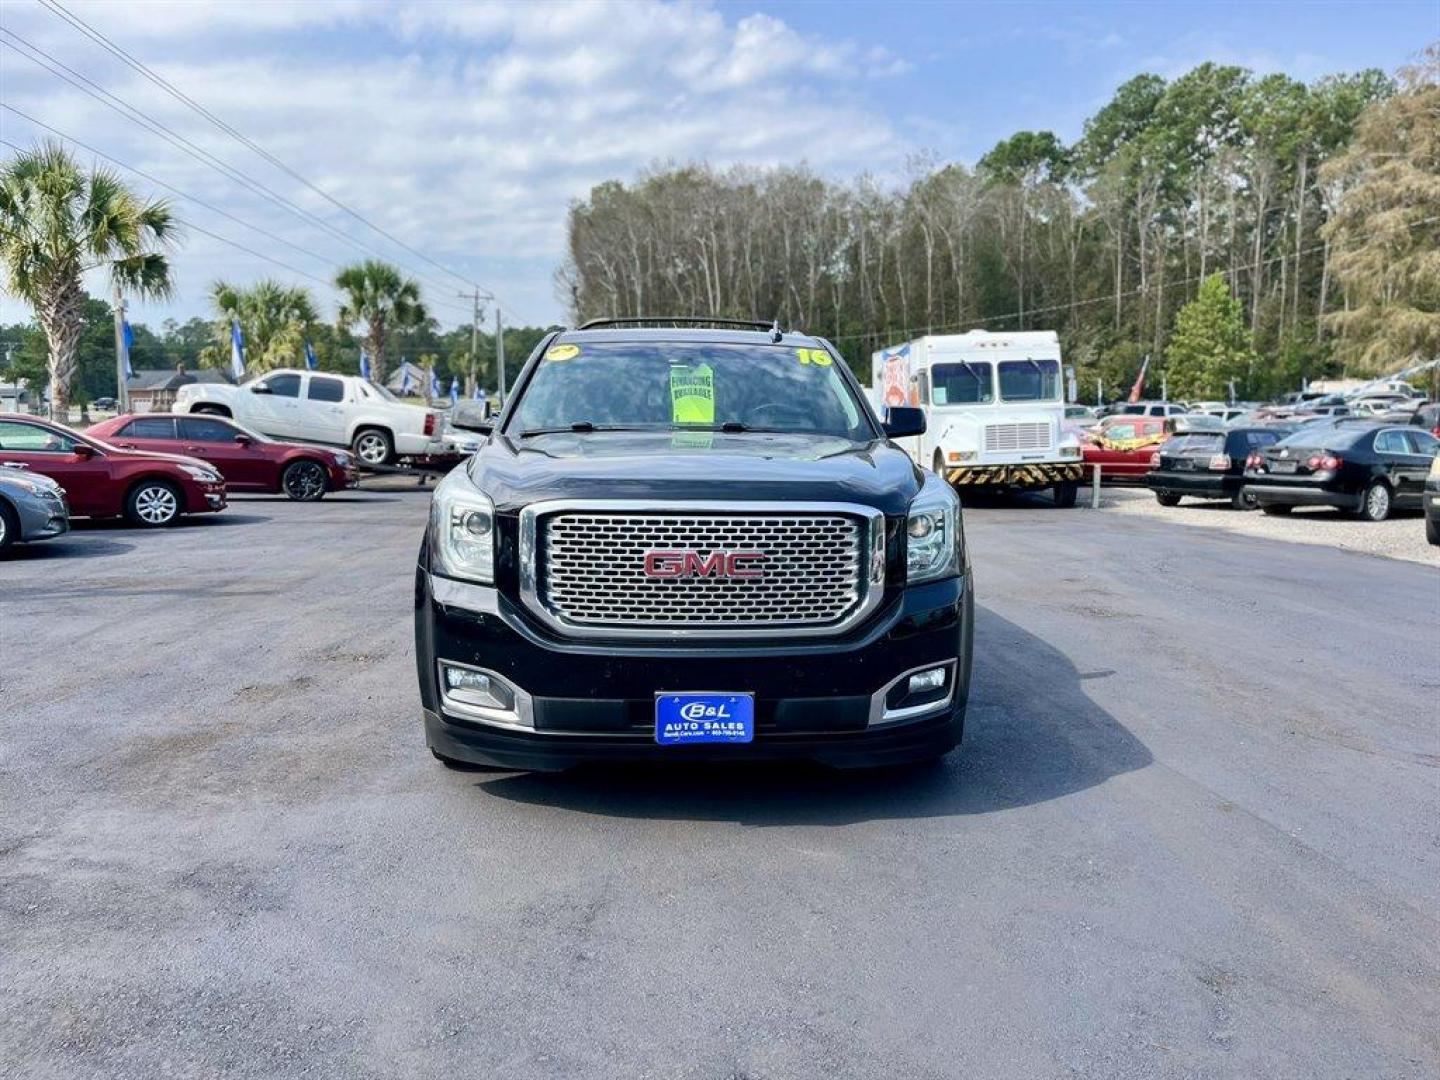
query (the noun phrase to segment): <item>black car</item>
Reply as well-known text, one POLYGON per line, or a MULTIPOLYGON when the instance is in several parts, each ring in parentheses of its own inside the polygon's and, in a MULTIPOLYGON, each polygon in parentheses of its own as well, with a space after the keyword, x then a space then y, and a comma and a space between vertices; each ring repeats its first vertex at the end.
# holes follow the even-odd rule
POLYGON ((1440 444, 1434 436, 1419 428, 1382 425, 1364 421, 1342 421, 1331 424, 1312 424, 1251 457, 1245 469, 1245 490, 1269 514, 1287 513, 1296 506, 1330 506, 1353 511, 1374 522, 1386 519, 1394 508, 1421 508, 1426 477, 1440 444))
POLYGON ((845 363, 825 340, 751 323, 727 326, 676 319, 662 327, 612 319, 548 335, 530 356, 496 425, 469 425, 487 436, 477 453, 438 484, 417 570, 415 628, 420 694, 428 745, 441 762, 555 770, 584 761, 808 758, 840 766, 901 764, 938 758, 961 739, 970 679, 973 600, 959 501, 952 488, 890 441, 924 431, 920 410, 895 408, 879 423, 845 363))
POLYGON ((1440 403, 1432 402, 1427 402, 1416 408, 1409 418, 1410 425, 1423 428, 1440 438, 1440 403))
POLYGON ((1159 448, 1155 467, 1145 476, 1145 483, 1154 493, 1161 506, 1174 507, 1186 496, 1204 499, 1228 499, 1235 509, 1253 509, 1256 503, 1244 492, 1244 468, 1251 455, 1277 442, 1288 434, 1288 429, 1272 427, 1244 427, 1218 431, 1198 431, 1175 434, 1159 448))

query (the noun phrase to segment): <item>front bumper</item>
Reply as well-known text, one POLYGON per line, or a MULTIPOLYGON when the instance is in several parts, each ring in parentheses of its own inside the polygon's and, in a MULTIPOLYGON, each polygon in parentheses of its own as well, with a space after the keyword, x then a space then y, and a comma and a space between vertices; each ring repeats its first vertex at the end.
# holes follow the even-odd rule
POLYGON ((227 490, 223 482, 209 483, 194 482, 186 490, 185 514, 193 514, 219 512, 227 507, 227 490))
POLYGON ((23 542, 33 542, 56 537, 67 533, 70 529, 68 508, 63 500, 37 497, 14 500, 19 520, 19 539, 23 542))
POLYGON ((808 759, 843 767, 895 764, 939 756, 960 742, 969 688, 973 603, 968 576, 903 590, 861 629, 847 638, 732 643, 683 641, 676 643, 587 642, 556 638, 495 589, 433 577, 421 568, 416 581, 416 656, 427 742, 442 757, 507 768, 555 771, 588 761, 808 759), (660 746, 654 736, 655 694, 687 691, 744 691, 755 695, 755 737, 747 744, 660 746), (495 673, 523 693, 513 722, 478 717, 442 699, 438 662, 449 661, 495 673), (908 709, 896 688, 911 671, 946 665, 949 673, 944 696, 908 709))
POLYGON ((945 475, 950 483, 958 487, 993 487, 1038 488, 1066 482, 1079 482, 1083 477, 1083 465, 1079 460, 1067 462, 1046 462, 1015 464, 962 466, 947 467, 945 475))
POLYGON ((327 491, 334 492, 357 488, 360 481, 360 473, 357 465, 344 466, 332 464, 327 469, 328 476, 327 491))

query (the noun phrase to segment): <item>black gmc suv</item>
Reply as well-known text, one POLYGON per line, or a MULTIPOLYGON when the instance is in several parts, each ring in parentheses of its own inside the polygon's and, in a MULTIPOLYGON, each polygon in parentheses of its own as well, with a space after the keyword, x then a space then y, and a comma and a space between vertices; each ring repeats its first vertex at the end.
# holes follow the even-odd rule
POLYGON ((940 477, 920 469, 889 439, 923 432, 923 413, 895 408, 878 424, 852 374, 827 341, 750 322, 605 320, 547 336, 530 356, 497 423, 464 425, 488 436, 480 450, 437 485, 416 576, 416 655, 427 742, 440 761, 547 771, 593 760, 810 758, 842 767, 899 764, 939 758, 961 739, 971 669, 972 589, 958 497, 940 477))

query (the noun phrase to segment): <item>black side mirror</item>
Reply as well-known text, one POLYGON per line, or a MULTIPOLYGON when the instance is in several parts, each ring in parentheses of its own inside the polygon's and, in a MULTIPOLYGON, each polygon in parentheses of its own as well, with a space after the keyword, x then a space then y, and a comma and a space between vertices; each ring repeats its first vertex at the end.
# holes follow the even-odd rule
POLYGON ((452 410, 450 427, 487 436, 491 434, 494 428, 493 419, 486 415, 486 405, 478 402, 458 402, 452 410))
POLYGON ((252 393, 257 394, 272 394, 273 392, 269 386, 262 383, 257 383, 250 388, 252 393))
POLYGON ((892 439, 922 435, 926 430, 926 419, 924 409, 908 407, 888 407, 886 411, 884 421, 882 426, 887 437, 892 439))
POLYGON ((76 442, 73 447, 73 453, 75 457, 81 460, 88 460, 95 456, 95 449, 88 444, 76 442))
POLYGON ((243 433, 237 433, 234 437, 234 442, 243 447, 247 447, 253 444, 253 440, 250 435, 243 433))

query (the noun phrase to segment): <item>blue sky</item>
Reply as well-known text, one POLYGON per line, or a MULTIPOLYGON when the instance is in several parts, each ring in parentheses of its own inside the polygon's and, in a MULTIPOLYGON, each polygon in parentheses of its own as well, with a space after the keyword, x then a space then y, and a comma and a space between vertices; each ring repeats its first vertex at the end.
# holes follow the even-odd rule
MULTIPOLYGON (((262 198, 111 112, 9 48, 0 48, 0 101, 243 220, 244 226, 176 198, 178 212, 194 226, 175 256, 179 289, 168 304, 135 306, 135 317, 150 322, 205 313, 209 282, 274 276, 312 286, 324 310, 334 310, 327 281, 335 265, 375 250, 415 271, 443 324, 462 321, 461 280, 477 280, 499 294, 512 319, 530 322, 563 318, 550 276, 563 255, 565 208, 604 178, 629 178, 659 160, 767 165, 801 160, 836 178, 865 171, 898 184, 917 152, 971 163, 997 140, 1023 128, 1049 128, 1069 140, 1121 82, 1144 70, 1172 77, 1207 59, 1303 78, 1372 66, 1392 70, 1440 35, 1440 1, 1351 3, 667 3, 659 2, 479 4, 347 0, 107 3, 62 0, 72 12, 364 216, 459 274, 454 278, 379 237, 231 140, 32 0, 3 0, 0 25, 337 228, 347 240, 262 198), (205 233, 212 232, 293 266, 285 270, 205 233)), ((46 132, 0 109, 0 140, 27 146, 46 132)), ((14 300, 0 296, 0 321, 26 317, 14 300)), ((164 194, 151 181, 130 177, 143 192, 164 194)))

